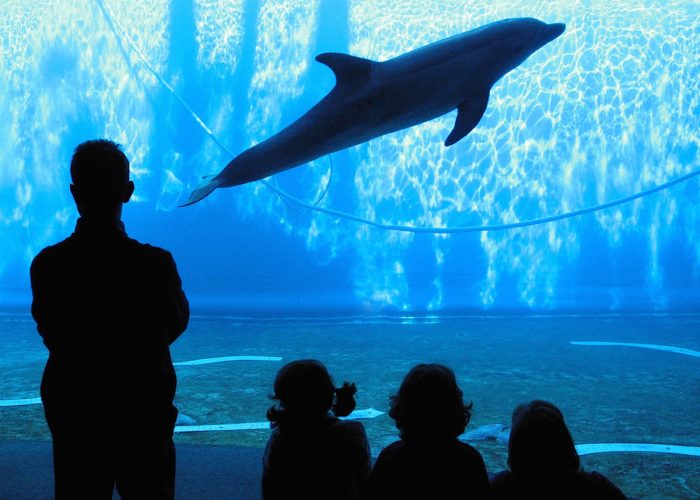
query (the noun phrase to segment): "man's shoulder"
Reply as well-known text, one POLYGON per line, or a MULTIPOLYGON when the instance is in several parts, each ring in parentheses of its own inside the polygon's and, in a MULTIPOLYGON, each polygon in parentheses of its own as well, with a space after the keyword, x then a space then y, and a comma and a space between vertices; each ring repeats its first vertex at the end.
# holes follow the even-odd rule
POLYGON ((169 260, 172 259, 172 255, 169 251, 165 249, 148 243, 144 243, 132 238, 128 237, 126 239, 127 245, 129 245, 133 251, 155 258, 165 259, 169 260))
POLYGON ((73 237, 69 235, 69 237, 57 243, 45 247, 35 256, 32 262, 32 268, 43 263, 51 261, 57 258, 69 251, 73 241, 73 237))
MULTIPOLYGON (((75 258, 85 251, 81 246, 78 239, 75 235, 72 235, 62 241, 44 248, 35 256, 32 262, 32 268, 36 268, 67 259, 75 258)), ((174 260, 171 253, 167 250, 157 246, 146 243, 142 243, 135 239, 128 237, 123 238, 121 248, 129 254, 130 258, 134 258, 141 261, 146 261, 156 264, 160 263, 170 265, 174 260)))
POLYGON ((157 269, 169 275, 176 273, 176 263, 171 253, 167 250, 147 243, 143 243, 131 238, 126 238, 123 258, 127 261, 141 268, 150 268, 152 271, 157 269))

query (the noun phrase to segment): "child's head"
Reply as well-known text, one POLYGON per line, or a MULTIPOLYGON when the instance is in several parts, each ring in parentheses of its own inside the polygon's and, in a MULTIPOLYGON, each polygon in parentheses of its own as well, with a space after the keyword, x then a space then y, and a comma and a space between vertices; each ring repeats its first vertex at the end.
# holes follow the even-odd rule
POLYGON ((406 441, 429 442, 440 442, 455 438, 463 433, 471 415, 472 403, 465 405, 462 398, 463 394, 457 383, 453 371, 444 365, 436 364, 419 364, 410 370, 405 377, 397 394, 391 398, 391 408, 389 414, 394 420, 402 438, 406 441))
POLYGON ((313 420, 325 417, 331 409, 336 416, 345 416, 351 413, 355 406, 354 394, 356 393, 356 385, 345 382, 341 388, 335 388, 332 379, 325 366, 317 360, 306 359, 291 362, 280 369, 274 381, 274 393, 269 397, 279 402, 268 410, 267 415, 273 426, 288 418, 298 421, 313 420))
POLYGON ((520 405, 514 410, 512 418, 512 427, 509 440, 509 448, 508 463, 511 470, 515 473, 521 473, 529 476, 540 473, 547 474, 559 472, 573 472, 578 470, 580 465, 579 457, 576 451, 573 439, 565 423, 562 412, 556 406, 549 402, 540 400, 534 400, 529 403, 520 405))

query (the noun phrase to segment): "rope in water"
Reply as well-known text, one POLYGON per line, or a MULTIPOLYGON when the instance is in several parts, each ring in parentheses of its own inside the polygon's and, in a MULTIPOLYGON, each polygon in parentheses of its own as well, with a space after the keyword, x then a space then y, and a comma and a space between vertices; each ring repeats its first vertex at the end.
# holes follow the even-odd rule
MULTIPOLYGON (((585 208, 541 218, 504 224, 449 227, 416 226, 392 224, 387 224, 368 219, 345 212, 308 203, 285 192, 266 180, 259 181, 282 199, 307 209, 377 228, 384 230, 408 232, 414 233, 445 234, 477 232, 496 231, 532 226, 566 219, 602 210, 633 201, 667 189, 675 185, 689 180, 700 175, 700 168, 653 187, 619 199, 585 208)), ((212 141, 231 157, 235 156, 216 136, 185 100, 180 97, 175 90, 153 67, 142 52, 134 43, 125 30, 104 4, 102 0, 96 0, 118 42, 123 37, 145 66, 153 75, 191 115, 194 120, 212 141)))

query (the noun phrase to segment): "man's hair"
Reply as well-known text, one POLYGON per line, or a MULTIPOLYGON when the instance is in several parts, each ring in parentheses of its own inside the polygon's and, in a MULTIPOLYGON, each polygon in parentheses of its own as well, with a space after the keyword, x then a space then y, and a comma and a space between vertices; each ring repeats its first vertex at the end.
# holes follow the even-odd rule
POLYGON ((86 141, 77 146, 72 157, 70 168, 72 183, 90 198, 89 203, 99 205, 108 205, 117 203, 123 194, 129 180, 129 162, 119 145, 112 141, 103 139, 86 141))

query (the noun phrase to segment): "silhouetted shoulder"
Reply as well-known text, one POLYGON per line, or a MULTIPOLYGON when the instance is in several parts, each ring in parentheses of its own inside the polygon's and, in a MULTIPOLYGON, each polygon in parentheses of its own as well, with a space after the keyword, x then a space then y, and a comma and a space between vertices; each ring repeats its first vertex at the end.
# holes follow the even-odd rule
POLYGON ((431 454, 436 453, 456 459, 461 459, 465 463, 472 462, 476 464, 482 464, 483 460, 479 452, 474 448, 468 444, 455 440, 444 446, 427 448, 407 445, 403 440, 399 440, 384 448, 380 454, 380 458, 383 457, 387 460, 402 460, 407 457, 411 457, 418 454, 427 453, 431 454))
POLYGON ((397 441, 386 447, 380 454, 370 475, 366 488, 367 498, 374 499, 416 499, 420 498, 463 499, 481 499, 490 498, 488 477, 482 457, 476 449, 455 439, 441 446, 432 446, 426 447, 409 445, 403 441, 397 441))
POLYGON ((166 273, 164 277, 171 277, 169 278, 177 277, 177 281, 179 282, 179 275, 177 275, 175 262, 171 252, 162 248, 145 243, 142 243, 130 238, 127 238, 128 243, 127 244, 131 246, 134 252, 142 255, 144 259, 148 260, 160 266, 166 273))
POLYGON ((605 476, 597 472, 581 472, 580 475, 584 477, 586 482, 595 494, 597 498, 615 500, 621 500, 627 498, 622 491, 605 476))
POLYGON ((68 248, 70 248, 69 238, 53 245, 48 246, 42 249, 34 258, 31 265, 30 270, 31 274, 36 274, 37 271, 42 270, 53 262, 66 252, 68 248))
POLYGON ((557 499, 566 498, 572 500, 596 499, 603 500, 623 500, 627 498, 621 490, 602 474, 595 472, 578 471, 570 474, 560 475, 551 475, 537 479, 516 477, 511 471, 505 470, 494 475, 491 482, 493 496, 495 500, 521 499, 526 498, 557 499))
POLYGON ((129 274, 135 273, 151 279, 161 280, 170 286, 180 289, 181 283, 175 262, 169 251, 146 243, 142 243, 123 234, 105 239, 84 237, 75 233, 59 243, 44 248, 34 259, 31 265, 30 272, 33 282, 41 283, 52 280, 52 276, 61 280, 63 274, 69 273, 73 277, 84 275, 88 278, 95 277, 95 272, 101 272, 111 268, 116 269, 123 267, 127 274, 121 274, 125 280, 129 274))
POLYGON ((150 255, 154 258, 159 258, 165 260, 171 261, 173 260, 171 252, 165 249, 147 243, 143 243, 131 238, 126 238, 129 245, 131 245, 146 255, 150 255))
POLYGON ((140 242, 125 235, 116 238, 94 239, 85 238, 75 233, 61 242, 45 247, 33 258, 32 267, 45 265, 60 259, 83 253, 98 257, 93 253, 100 247, 107 248, 110 253, 119 253, 128 252, 131 257, 150 259, 154 262, 175 263, 171 253, 163 248, 140 242))

